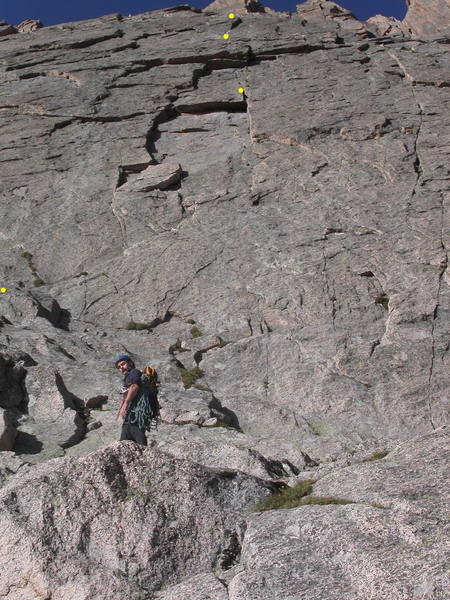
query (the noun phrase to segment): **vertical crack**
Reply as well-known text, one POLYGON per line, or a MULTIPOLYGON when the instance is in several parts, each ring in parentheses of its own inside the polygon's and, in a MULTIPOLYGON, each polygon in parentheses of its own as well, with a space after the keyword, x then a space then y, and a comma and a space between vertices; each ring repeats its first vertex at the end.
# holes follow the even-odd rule
POLYGON ((415 157, 413 164, 413 167, 416 174, 416 180, 409 200, 406 206, 406 221, 411 230, 412 228, 409 224, 409 214, 413 199, 417 192, 417 189, 421 181, 422 173, 422 169, 420 155, 418 149, 421 132, 424 121, 424 113, 423 108, 418 99, 412 82, 412 78, 408 73, 406 69, 394 52, 388 52, 389 56, 396 61, 399 67, 404 74, 405 81, 411 81, 411 91, 413 98, 418 110, 419 124, 413 143, 413 153, 415 157))
MULTIPOLYGON (((430 366, 428 376, 428 391, 427 400, 430 424, 433 429, 436 429, 433 419, 432 406, 432 381, 434 376, 434 372, 436 359, 436 325, 439 309, 439 304, 442 287, 442 280, 448 264, 448 256, 444 241, 444 229, 445 213, 443 196, 441 193, 441 213, 440 244, 444 254, 444 259, 441 265, 438 281, 436 297, 436 302, 433 314, 431 326, 431 351, 430 366)), ((410 82, 411 88, 411 92, 418 109, 419 122, 419 126, 414 139, 413 150, 415 157, 413 165, 416 175, 416 179, 406 210, 406 222, 411 229, 413 229, 409 224, 409 211, 414 197, 421 182, 423 172, 421 164, 419 149, 419 141, 424 120, 424 111, 415 91, 413 79, 399 59, 392 51, 388 53, 397 63, 399 67, 405 75, 405 79, 410 82)))
POLYGON ((120 216, 118 211, 115 205, 115 191, 110 205, 113 216, 117 219, 118 223, 119 223, 122 241, 122 248, 125 249, 128 247, 127 233, 125 220, 120 216))
POLYGON ((323 264, 322 273, 324 280, 325 291, 332 304, 331 313, 333 330, 336 330, 335 324, 336 308, 336 297, 334 293, 331 293, 330 286, 328 278, 327 269, 327 259, 324 250, 323 253, 323 264))
POLYGON ((265 368, 266 372, 264 381, 265 399, 267 403, 269 400, 269 341, 267 337, 266 335, 266 363, 265 368))

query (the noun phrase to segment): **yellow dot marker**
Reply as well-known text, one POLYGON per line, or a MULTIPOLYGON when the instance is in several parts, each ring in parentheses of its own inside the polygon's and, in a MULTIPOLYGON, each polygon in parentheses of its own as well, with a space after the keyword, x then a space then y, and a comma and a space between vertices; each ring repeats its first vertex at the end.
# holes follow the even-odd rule
POLYGON ((237 89, 238 93, 243 94, 245 91, 245 89, 241 87, 237 89))
POLYGON ((1 289, 0 287, 0 292, 2 293, 6 293, 7 291, 7 289, 3 287, 1 289))
POLYGON ((235 14, 233 13, 229 13, 228 16, 230 19, 234 19, 235 18, 235 14))
POLYGON ((223 36, 224 39, 227 40, 229 39, 229 34, 227 33, 226 32, 223 36))

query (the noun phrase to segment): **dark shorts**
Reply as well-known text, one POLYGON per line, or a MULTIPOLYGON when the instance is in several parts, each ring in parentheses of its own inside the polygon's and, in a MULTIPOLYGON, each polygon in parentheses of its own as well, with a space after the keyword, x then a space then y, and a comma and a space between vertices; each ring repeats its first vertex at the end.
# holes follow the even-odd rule
POLYGON ((127 440, 133 441, 137 443, 142 445, 147 446, 147 439, 144 431, 140 429, 136 426, 125 422, 122 426, 120 441, 127 440))

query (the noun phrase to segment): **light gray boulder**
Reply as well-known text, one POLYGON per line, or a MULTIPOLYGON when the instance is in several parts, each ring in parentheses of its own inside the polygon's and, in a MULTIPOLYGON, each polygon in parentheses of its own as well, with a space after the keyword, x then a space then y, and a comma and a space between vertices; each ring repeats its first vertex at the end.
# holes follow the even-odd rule
POLYGON ((0 457, 0 486, 1 486, 15 476, 21 469, 25 470, 27 467, 24 462, 17 457, 14 452, 5 450, 1 452, 0 457))
POLYGON ((144 449, 131 442, 120 442, 82 459, 68 458, 51 461, 8 483, 1 491, 0 518, 5 535, 0 552, 0 589, 7 600, 18 598, 15 590, 20 589, 23 597, 36 600, 43 595, 53 595, 64 600, 75 597, 80 598, 106 599, 112 596, 137 599, 167 584, 174 584, 189 576, 204 573, 212 568, 226 568, 237 560, 244 523, 244 516, 255 502, 266 496, 272 488, 261 480, 230 470, 211 470, 190 462, 173 458, 152 448, 144 449))
POLYGON ((189 600, 194 596, 199 600, 228 600, 228 595, 226 585, 211 573, 205 573, 189 579, 179 584, 170 587, 166 590, 155 594, 155 598, 159 600, 189 600))
POLYGON ((22 421, 19 436, 17 440, 17 452, 35 454, 29 443, 34 440, 33 447, 37 444, 49 443, 52 447, 61 448, 69 447, 82 439, 86 429, 86 424, 83 412, 83 405, 80 399, 67 388, 63 378, 59 372, 50 366, 36 366, 28 371, 26 381, 27 397, 26 416, 22 421))

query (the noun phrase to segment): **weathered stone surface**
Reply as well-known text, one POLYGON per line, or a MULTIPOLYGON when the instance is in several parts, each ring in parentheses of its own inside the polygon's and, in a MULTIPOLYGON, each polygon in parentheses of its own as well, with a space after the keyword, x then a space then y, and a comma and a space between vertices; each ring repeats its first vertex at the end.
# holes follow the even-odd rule
POLYGON ((41 465, 21 478, 16 478, 2 488, 0 515, 4 536, 0 553, 2 594, 8 599, 19 598, 15 590, 21 589, 22 598, 37 599, 48 594, 63 600, 71 598, 137 598, 168 583, 175 583, 187 576, 204 572, 215 565, 218 569, 238 553, 244 514, 254 502, 268 494, 271 487, 260 480, 232 471, 217 471, 200 467, 186 460, 176 460, 151 448, 144 450, 131 442, 116 444, 83 459, 62 459, 41 465))
MULTIPOLYGON (((3 252, 10 257, 2 276, 30 283, 37 274, 46 284, 33 292, 56 300, 73 332, 77 321, 122 327, 129 321, 158 325, 153 334, 131 339, 137 353, 150 356, 154 340, 167 352, 179 338, 186 347, 187 318, 194 318, 205 340, 223 339, 223 347, 195 342, 190 350, 201 353, 204 381, 222 405, 236 413, 239 424, 258 435, 270 430, 297 437, 304 450, 321 458, 357 444, 416 434, 442 422, 445 403, 447 267, 447 169, 442 148, 435 148, 432 135, 438 123, 443 134, 448 130, 446 45, 426 43, 382 47, 344 27, 354 17, 330 3, 311 2, 300 6, 312 11, 308 22, 282 15, 247 15, 226 45, 220 35, 228 16, 162 11, 123 20, 118 33, 118 16, 34 32, 50 45, 27 53, 8 41, 4 87, 9 94, 7 145, 21 139, 20 126, 32 126, 37 145, 27 159, 28 145, 16 146, 23 174, 7 173, 1 185, 18 200, 2 217, 7 235, 3 252), (176 320, 171 341, 156 330, 176 320), (37 201, 30 204, 27 160, 37 201), (170 190, 147 189, 147 173, 154 187, 172 181, 170 190), (48 236, 51 218, 65 235, 48 236), (168 32, 153 43, 161 21, 168 32), (21 255, 11 251, 10 239, 21 245, 21 255), (277 87, 265 85, 288 72, 277 87), (182 34, 187 21, 197 35, 182 34), (327 81, 327 94, 320 95, 321 80, 327 81), (239 83, 247 89, 245 97, 236 93, 239 83), (159 84, 149 86, 148 70, 159 84), (49 179, 49 163, 57 169, 49 179), (36 100, 44 93, 46 106, 36 100)), ((7 319, 34 321, 34 304, 20 311, 21 291, 8 297, 7 319)), ((90 395, 106 393, 98 386, 90 395)))
POLYGON ((0 454, 0 487, 7 481, 14 477, 18 473, 19 469, 25 469, 27 468, 24 462, 17 457, 14 452, 10 451, 2 451, 0 454))
MULTIPOLYGON (((36 366, 28 371, 26 381, 27 396, 26 417, 22 422, 17 443, 17 452, 28 452, 30 444, 30 438, 35 440, 37 447, 44 441, 60 454, 60 449, 71 446, 83 438, 86 426, 82 411, 83 405, 79 398, 68 389, 61 374, 50 367, 36 366)), ((44 455, 47 449, 43 447, 44 455)))
POLYGON ((197 600, 228 600, 228 597, 226 585, 211 573, 205 573, 189 579, 175 586, 171 586, 168 590, 154 594, 158 600, 190 600, 194 595, 197 600))
MULTIPOLYGON (((0 282, 9 292, 0 294, 0 406, 15 418, 17 460, 29 463, 26 494, 61 464, 81 464, 83 494, 102 487, 97 478, 90 488, 97 455, 83 457, 119 439, 119 378, 112 357, 129 353, 140 367, 150 364, 159 371, 163 424, 148 437, 174 456, 288 482, 317 478, 315 489, 353 490, 358 504, 347 507, 306 507, 287 515, 295 535, 274 536, 288 526, 283 512, 252 519, 244 562, 220 574, 232 599, 329 598, 440 598, 441 572, 436 553, 416 555, 408 541, 402 555, 377 567, 383 557, 407 535, 409 518, 422 524, 428 500, 415 505, 406 482, 395 497, 392 474, 412 480, 414 461, 356 464, 376 452, 433 432, 448 420, 450 279, 448 271, 450 150, 448 43, 441 35, 409 34, 404 22, 389 31, 359 21, 332 2, 307 1, 294 14, 235 10, 238 18, 230 20, 224 6, 203 12, 183 6, 126 18, 116 14, 93 20, 39 29, 29 34, 3 36, 0 45, 0 282), (373 508, 371 477, 378 481, 385 510, 373 508), (65 455, 72 458, 36 467, 32 464, 65 455), (424 576, 412 592, 413 571, 424 576), (188 390, 182 380, 188 374, 196 381, 188 390), (290 571, 280 583, 278 567, 290 571)), ((160 584, 171 585, 189 577, 179 595, 223 594, 208 564, 199 565, 198 582, 186 571, 160 584)), ((92 570, 76 583, 95 598, 104 574, 92 555, 92 570)), ((11 581, 31 581, 46 591, 49 584, 36 555, 36 575, 11 572, 11 581)), ((120 576, 112 573, 109 597, 132 597, 120 576)), ((437 463, 429 457, 418 471, 424 480, 427 467, 441 473, 440 441, 434 444, 437 463)), ((60 599, 82 597, 80 589, 61 586, 60 599)), ((20 468, 7 485, 25 486, 20 468)), ((73 533, 82 548, 90 545, 84 535, 73 533)), ((433 526, 431 535, 439 552, 441 541, 433 526)), ((139 451, 128 464, 141 464, 139 451)), ((137 519, 133 531, 147 530, 137 519)), ((57 475, 46 490, 60 485, 57 475)))
POLYGON ((17 33, 17 29, 13 26, 9 25, 9 24, 2 20, 0 20, 0 37, 1 37, 17 33))
POLYGON ((376 503, 386 508, 416 515, 425 519, 445 521, 449 506, 447 472, 450 455, 450 447, 449 442, 450 432, 447 426, 425 436, 406 442, 389 452, 385 458, 353 465, 332 473, 320 479, 314 487, 313 496, 340 496, 356 502, 376 503))
POLYGON ((166 452, 178 458, 188 457, 192 460, 200 464, 215 468, 229 468, 238 470, 251 475, 265 479, 287 479, 295 474, 291 464, 277 460, 268 459, 257 451, 247 447, 249 440, 245 438, 241 439, 223 435, 197 435, 190 431, 181 438, 173 439, 168 439, 163 436, 155 436, 158 446, 166 452))
POLYGON ((39 20, 33 19, 27 19, 23 21, 17 26, 17 31, 20 33, 27 33, 32 32, 43 27, 43 23, 39 20))
POLYGON ((229 12, 231 10, 236 11, 239 13, 264 13, 265 9, 259 0, 215 0, 206 7, 205 11, 211 11, 221 13, 229 12))
POLYGON ((437 37, 450 35, 450 6, 447 0, 429 0, 425 2, 422 0, 406 0, 408 7, 408 11, 403 22, 409 30, 413 36, 422 37, 437 37))
POLYGON ((409 32, 403 21, 400 21, 393 17, 389 17, 382 15, 375 15, 367 20, 366 22, 370 30, 380 37, 395 37, 399 36, 403 37, 408 36, 409 32))
POLYGON ((350 467, 320 481, 314 487, 313 495, 330 495, 351 499, 357 504, 316 506, 310 505, 288 510, 270 511, 250 519, 243 546, 240 566, 244 570, 233 578, 228 587, 229 600, 309 597, 314 600, 348 598, 383 600, 405 600, 415 598, 442 600, 446 597, 448 586, 445 553, 445 516, 448 512, 448 488, 444 453, 448 453, 448 431, 442 430, 399 448, 383 460, 350 467), (382 496, 385 506, 376 505, 382 496))

